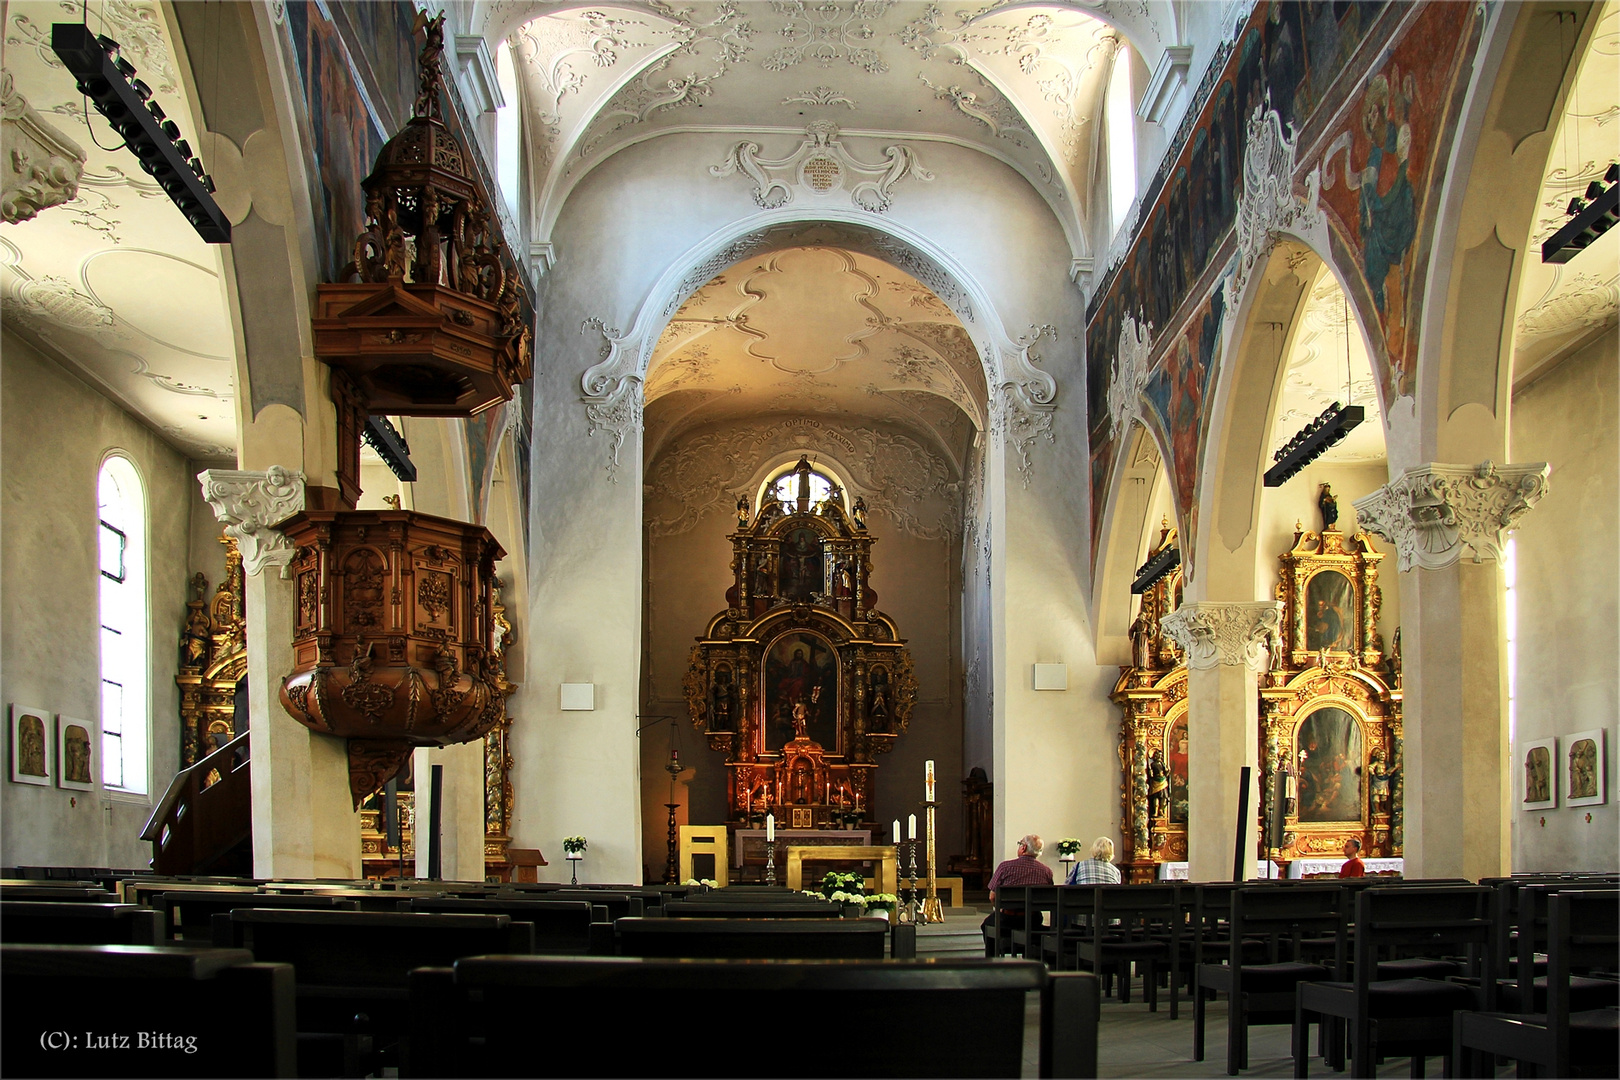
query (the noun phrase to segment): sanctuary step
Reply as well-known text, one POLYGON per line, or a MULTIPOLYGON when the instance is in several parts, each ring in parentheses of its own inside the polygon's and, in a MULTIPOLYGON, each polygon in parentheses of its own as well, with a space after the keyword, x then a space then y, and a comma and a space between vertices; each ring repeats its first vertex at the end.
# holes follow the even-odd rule
POLYGON ((979 926, 988 911, 975 908, 948 908, 944 909, 944 921, 940 923, 922 923, 917 925, 917 954, 918 958, 984 956, 984 940, 979 926))

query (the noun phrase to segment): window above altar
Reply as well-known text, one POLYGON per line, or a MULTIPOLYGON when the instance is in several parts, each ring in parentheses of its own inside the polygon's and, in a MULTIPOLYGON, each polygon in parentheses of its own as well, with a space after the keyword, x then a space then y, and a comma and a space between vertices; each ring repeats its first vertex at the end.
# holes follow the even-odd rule
POLYGON ((761 487, 761 503, 766 492, 770 492, 775 500, 791 506, 803 494, 807 494, 810 507, 816 507, 833 498, 847 513, 849 509, 845 485, 820 463, 806 470, 790 462, 774 472, 761 487))

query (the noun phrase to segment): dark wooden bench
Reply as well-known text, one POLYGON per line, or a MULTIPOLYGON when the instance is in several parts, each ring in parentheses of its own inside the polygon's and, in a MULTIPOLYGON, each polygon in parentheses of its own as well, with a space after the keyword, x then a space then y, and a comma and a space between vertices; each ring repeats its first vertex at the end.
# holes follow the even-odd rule
POLYGON ((818 901, 807 898, 804 902, 776 901, 753 903, 734 901, 685 900, 668 902, 663 905, 663 915, 669 918, 797 918, 820 919, 842 917, 842 905, 828 901, 818 901))
POLYGON ((615 947, 614 929, 606 907, 582 901, 529 898, 493 897, 489 898, 462 898, 414 899, 402 902, 401 910, 446 914, 504 914, 516 922, 527 922, 534 926, 533 953, 547 955, 612 955, 615 947))
POLYGON ((39 902, 104 904, 119 901, 117 895, 90 883, 39 884, 18 882, 0 883, 0 902, 39 902))
POLYGON ((294 976, 289 965, 256 963, 248 951, 171 946, 6 945, 0 948, 0 994, 4 998, 6 1037, 0 1041, 0 1072, 7 1076, 95 1077, 295 1077, 294 976), (119 1040, 93 1040, 94 1035, 121 1036, 119 1040))
POLYGON ((883 959, 890 926, 884 919, 787 919, 770 917, 725 919, 621 919, 614 922, 620 956, 666 958, 883 959))
POLYGON ((661 902, 662 897, 657 897, 653 905, 649 905, 649 897, 641 892, 576 889, 565 889, 549 891, 542 897, 520 897, 503 888, 494 898, 526 898, 551 900, 580 901, 607 908, 610 921, 626 917, 640 917, 656 913, 656 905, 661 902))
POLYGON ((499 915, 478 915, 248 908, 213 916, 215 946, 250 949, 257 960, 288 963, 295 967, 300 1070, 301 1075, 358 1075, 392 1064, 407 1021, 408 975, 415 967, 451 964, 460 957, 494 952, 528 954, 533 950, 534 926, 499 915))
POLYGON ((163 940, 161 917, 155 912, 137 905, 110 903, 102 904, 11 901, 0 912, 0 940, 6 943, 104 945, 155 945, 163 940))
POLYGON ((776 961, 480 957, 459 960, 453 969, 421 969, 412 975, 413 1036, 402 1077, 613 1076, 1019 1076, 1022 1070, 1027 996, 1041 995, 1041 1076, 1095 1076, 1098 1000, 1094 978, 1077 974, 1051 975, 1036 961, 953 959, 913 961, 776 961), (715 1030, 716 1022, 771 1027, 779 1018, 816 1018, 833 1030, 812 1036, 744 1038, 745 1051, 692 1035, 715 1030), (534 1042, 536 1017, 558 1032, 593 1032, 608 1016, 633 1018, 634 1050, 594 1037, 553 1056, 534 1042))
POLYGON ((339 910, 360 910, 353 899, 321 894, 288 894, 244 893, 237 891, 217 892, 194 890, 181 892, 165 892, 151 898, 153 910, 160 915, 163 938, 212 942, 212 919, 214 915, 244 908, 285 908, 339 910))

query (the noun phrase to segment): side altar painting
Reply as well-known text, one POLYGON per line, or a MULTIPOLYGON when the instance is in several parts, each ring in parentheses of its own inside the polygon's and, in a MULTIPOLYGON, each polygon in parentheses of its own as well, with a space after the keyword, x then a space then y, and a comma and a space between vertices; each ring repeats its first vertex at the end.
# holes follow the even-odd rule
MULTIPOLYGON (((1382 595, 1376 580, 1382 556, 1363 532, 1348 536, 1329 519, 1319 533, 1298 526, 1291 549, 1280 555, 1276 597, 1284 604, 1278 635, 1270 644, 1271 662, 1258 687, 1260 784, 1259 822, 1265 856, 1283 865, 1296 859, 1338 856, 1346 839, 1358 839, 1367 858, 1399 857, 1402 853, 1402 698, 1398 634, 1388 649, 1377 629, 1382 595)), ((1132 627, 1133 663, 1123 667, 1111 697, 1124 711, 1120 745, 1124 834, 1122 866, 1128 881, 1154 881, 1162 864, 1187 860, 1188 760, 1199 748, 1188 739, 1187 669, 1177 644, 1161 630, 1159 620, 1180 605, 1179 569, 1147 589, 1132 627)), ((1150 557, 1176 545, 1176 532, 1166 524, 1150 557)))
POLYGON ((690 720, 727 759, 729 826, 758 828, 770 813, 783 828, 871 828, 877 759, 907 729, 917 691, 912 659, 892 620, 880 611, 870 581, 872 544, 860 499, 849 505, 838 485, 817 473, 803 456, 785 482, 768 486, 755 513, 745 498, 738 503, 738 528, 732 535, 734 579, 723 610, 711 617, 693 652, 684 685, 690 720))

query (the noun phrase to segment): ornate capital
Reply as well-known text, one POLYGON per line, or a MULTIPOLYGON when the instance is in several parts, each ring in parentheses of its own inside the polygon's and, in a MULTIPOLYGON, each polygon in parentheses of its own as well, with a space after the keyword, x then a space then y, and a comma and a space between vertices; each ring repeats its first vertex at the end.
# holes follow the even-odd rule
POLYGON ((1405 470, 1401 476, 1354 503, 1362 529, 1395 544, 1400 570, 1445 568, 1460 560, 1466 547, 1474 562, 1502 558, 1507 534, 1547 491, 1548 464, 1538 463, 1498 466, 1489 461, 1473 466, 1434 463, 1405 470))
POLYGON ((1180 608, 1160 620, 1162 628, 1183 648, 1189 668, 1203 670, 1222 665, 1234 666, 1243 665, 1258 672, 1267 666, 1268 644, 1278 639, 1282 605, 1279 601, 1230 602, 1185 602, 1180 608))
POLYGON ((0 193, 0 220, 14 224, 32 219, 40 210, 72 200, 77 196, 86 158, 85 152, 72 140, 45 120, 15 88, 12 73, 7 71, 0 74, 0 147, 4 153, 3 189, 0 193))
POLYGON ((293 559, 294 548, 290 541, 274 527, 305 508, 305 474, 274 466, 266 471, 206 470, 198 475, 204 499, 211 506, 219 520, 226 523, 225 533, 237 541, 246 574, 259 574, 267 564, 285 569, 293 559))

